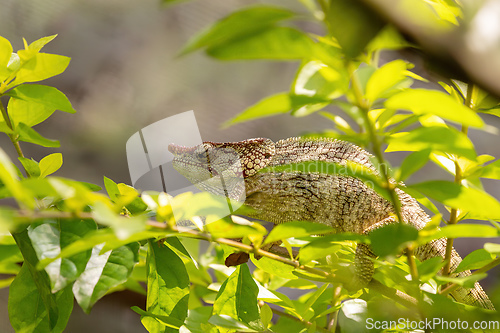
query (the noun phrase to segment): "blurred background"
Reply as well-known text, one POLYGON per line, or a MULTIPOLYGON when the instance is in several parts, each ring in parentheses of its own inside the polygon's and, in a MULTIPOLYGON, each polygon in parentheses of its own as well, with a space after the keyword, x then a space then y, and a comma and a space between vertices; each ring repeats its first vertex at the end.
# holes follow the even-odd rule
MULTIPOLYGON (((332 127, 319 114, 297 119, 287 115, 250 122, 224 129, 220 127, 222 123, 269 94, 288 90, 299 62, 218 62, 199 52, 180 58, 175 56, 189 38, 214 21, 241 7, 257 3, 270 3, 305 11, 299 2, 234 0, 189 1, 172 7, 164 7, 159 0, 43 0, 0 0, 0 35, 12 42, 15 51, 22 48, 22 37, 30 42, 47 35, 59 34, 57 38, 44 48, 45 52, 64 55, 72 58, 68 69, 61 75, 46 81, 66 94, 77 111, 75 115, 58 112, 35 128, 46 138, 61 140, 61 149, 42 148, 26 143, 21 143, 25 155, 38 160, 52 152, 62 152, 64 159, 64 165, 57 175, 93 183, 103 187, 103 175, 116 181, 130 184, 125 147, 128 138, 143 127, 162 119, 189 110, 194 110, 203 140, 218 141, 236 141, 254 137, 266 137, 276 140, 312 131, 319 131, 332 127)), ((136 313, 130 310, 130 306, 137 305, 143 308, 145 300, 142 296, 123 291, 106 297, 97 304, 90 315, 85 315, 76 304, 66 332, 145 332, 136 313)), ((479 153, 500 156, 497 134, 471 130, 470 135, 479 153)), ((9 324, 7 310, 8 287, 0 290, 0 333, 13 331, 9 324)), ((428 166, 411 178, 409 183, 438 178, 448 179, 448 175, 436 167, 428 166)), ((476 240, 467 242, 462 239, 456 246, 462 257, 479 246, 476 240)), ((17 155, 7 136, 1 135, 0 145, 14 160, 17 155)), ((492 181, 484 184, 488 192, 500 199, 499 184, 492 181)), ((500 128, 500 119, 486 114, 483 118, 487 124, 500 128)), ((395 166, 405 154, 391 153, 386 156, 395 166)), ((320 27, 304 22, 309 31, 321 32, 320 27)), ((420 66, 419 60, 414 54, 406 54, 410 61, 420 66)), ((481 283, 487 291, 493 279, 481 283)), ((395 54, 385 54, 385 58, 393 58, 395 54)), ((419 74, 429 77, 421 68, 419 74)), ((499 274, 498 269, 490 275, 499 274)))

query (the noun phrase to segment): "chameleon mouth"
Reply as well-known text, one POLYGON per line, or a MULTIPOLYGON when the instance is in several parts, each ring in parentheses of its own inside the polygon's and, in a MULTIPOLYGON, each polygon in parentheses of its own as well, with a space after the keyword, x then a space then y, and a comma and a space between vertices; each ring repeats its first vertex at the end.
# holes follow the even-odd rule
MULTIPOLYGON (((169 144, 168 147, 168 151, 177 157, 178 156, 185 154, 191 155, 195 153, 196 147, 189 147, 173 144, 169 144)), ((208 155, 205 151, 204 159, 204 163, 194 163, 194 165, 197 165, 204 168, 209 172, 211 176, 209 177, 217 177, 219 174, 219 172, 213 168, 208 157, 208 155)))
POLYGON ((189 147, 178 145, 172 143, 168 145, 168 151, 174 155, 176 156, 185 153, 193 153, 195 149, 195 147, 189 147))

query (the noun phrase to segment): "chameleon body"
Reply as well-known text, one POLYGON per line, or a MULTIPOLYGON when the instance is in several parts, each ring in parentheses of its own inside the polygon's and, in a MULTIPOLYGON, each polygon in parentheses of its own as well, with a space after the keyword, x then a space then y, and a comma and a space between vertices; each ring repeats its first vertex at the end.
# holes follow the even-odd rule
MULTIPOLYGON (((274 142, 269 139, 259 138, 239 142, 223 143, 206 142, 196 147, 184 147, 171 144, 168 149, 174 156, 173 165, 176 170, 200 188, 216 194, 225 195, 237 200, 245 200, 245 204, 254 209, 251 217, 279 224, 297 220, 308 221, 329 225, 337 231, 367 234, 379 227, 396 222, 393 205, 360 180, 354 177, 338 174, 334 175, 314 172, 285 171, 279 172, 257 172, 263 168, 271 168, 300 162, 317 161, 333 162, 341 166, 350 161, 376 171, 370 160, 371 154, 353 144, 339 140, 291 138, 274 142), (226 182, 224 190, 210 181, 222 175, 226 182)), ((420 230, 429 222, 430 218, 422 209, 415 199, 400 189, 395 189, 401 205, 401 214, 404 221, 420 230)), ((363 285, 371 280, 373 273, 373 263, 369 258, 375 256, 366 244, 358 244, 355 257, 356 283, 363 285)), ((476 283, 473 289, 460 288, 451 293, 452 297, 461 302, 489 309, 495 309, 480 285, 476 283)), ((415 253, 420 261, 439 256, 444 257, 446 246, 445 239, 438 239, 418 248, 415 253)), ((451 258, 451 272, 455 269, 462 260, 454 249, 451 258)), ((456 276, 471 275, 470 270, 456 274, 456 276)))

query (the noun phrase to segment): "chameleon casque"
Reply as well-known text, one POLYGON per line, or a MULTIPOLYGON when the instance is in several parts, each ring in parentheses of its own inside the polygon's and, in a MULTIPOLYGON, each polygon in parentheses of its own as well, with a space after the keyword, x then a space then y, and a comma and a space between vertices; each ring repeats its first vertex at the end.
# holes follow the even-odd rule
MULTIPOLYGON (((301 172, 297 171, 283 172, 257 172, 263 168, 270 168, 295 163, 314 161, 334 162, 341 166, 348 161, 360 164, 377 172, 370 160, 372 155, 354 144, 339 140, 291 138, 274 142, 270 139, 258 138, 239 142, 221 143, 206 142, 194 147, 186 147, 170 144, 169 151, 174 155, 173 166, 177 171, 201 189, 215 194, 224 195, 236 200, 245 200, 245 204, 255 210, 250 217, 267 221, 277 224, 292 221, 309 221, 329 225, 338 232, 347 232, 366 234, 379 227, 395 222, 393 205, 360 180, 351 176, 301 172), (224 190, 220 185, 220 175, 224 180, 224 190)), ((404 221, 420 230, 429 222, 430 218, 422 209, 415 199, 400 189, 395 189, 401 204, 401 214, 404 221)), ((376 257, 367 244, 357 244, 355 260, 355 279, 360 286, 366 285, 371 279, 374 271, 374 264, 369 258, 376 257)), ((451 293, 452 297, 461 302, 489 309, 495 309, 493 305, 477 281, 473 289, 459 288, 451 293)), ((444 257, 446 245, 445 239, 438 239, 420 247, 414 252, 420 261, 439 256, 444 257)), ((452 250, 450 271, 454 271, 462 259, 455 250, 452 250)), ((470 270, 455 274, 461 276, 471 275, 470 270)))

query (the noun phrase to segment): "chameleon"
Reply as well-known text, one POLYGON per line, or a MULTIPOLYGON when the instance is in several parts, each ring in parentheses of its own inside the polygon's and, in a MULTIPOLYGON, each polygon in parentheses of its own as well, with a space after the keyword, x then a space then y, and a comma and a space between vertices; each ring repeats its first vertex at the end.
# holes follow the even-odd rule
MULTIPOLYGON (((349 142, 333 139, 288 138, 275 142, 266 138, 256 138, 237 142, 217 143, 208 141, 194 147, 187 147, 171 144, 167 148, 174 156, 172 164, 175 170, 201 189, 216 194, 228 196, 232 199, 241 200, 253 210, 247 216, 277 224, 293 221, 308 221, 327 225, 339 232, 347 232, 367 235, 373 230, 392 223, 398 223, 392 203, 381 196, 372 188, 359 179, 348 175, 313 172, 302 172, 297 170, 279 171, 271 168, 298 163, 312 161, 334 162, 341 167, 353 162, 378 173, 371 160, 372 156, 369 152, 349 142), (258 172, 265 168, 271 172, 258 172), (222 177, 225 185, 220 187, 222 177)), ((431 220, 415 199, 397 187, 395 190, 400 203, 400 211, 403 222, 413 226, 420 231, 431 220)), ((353 285, 364 286, 371 280, 374 271, 374 263, 370 258, 376 257, 367 244, 357 243, 354 262, 355 272, 353 285)), ((494 310, 494 306, 477 281, 472 289, 459 288, 451 293, 451 297, 466 304, 494 310)), ((421 261, 437 256, 445 257, 446 239, 436 239, 415 249, 415 256, 421 261)), ((453 249, 450 262, 450 272, 454 271, 462 260, 458 253, 453 249)), ((452 276, 469 276, 471 271, 464 271, 452 276)))

